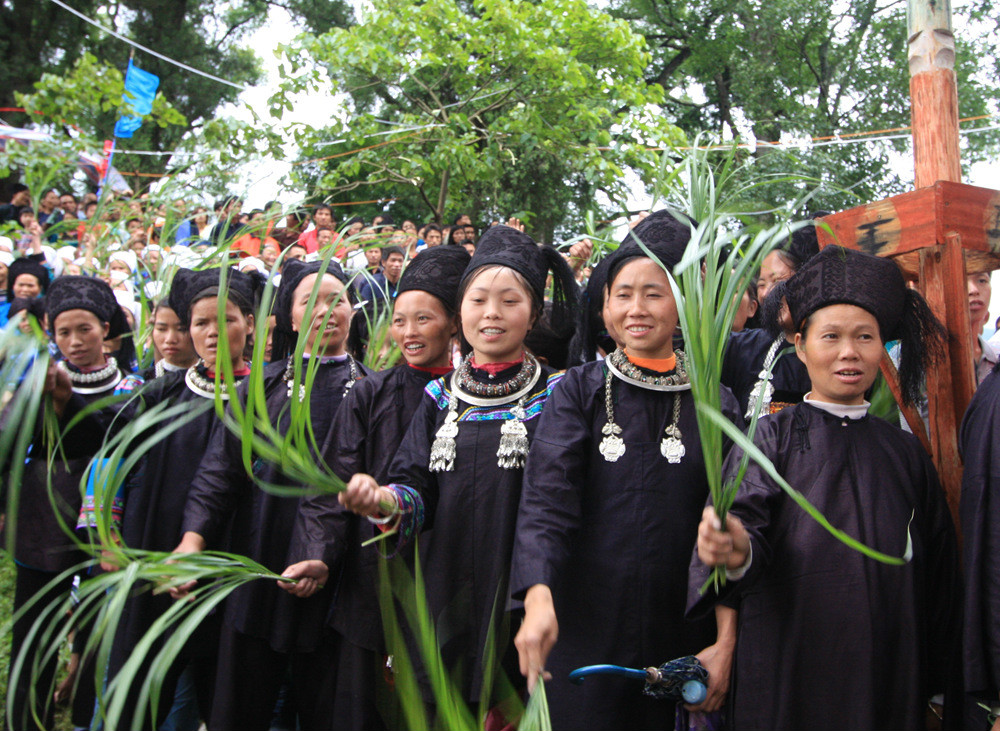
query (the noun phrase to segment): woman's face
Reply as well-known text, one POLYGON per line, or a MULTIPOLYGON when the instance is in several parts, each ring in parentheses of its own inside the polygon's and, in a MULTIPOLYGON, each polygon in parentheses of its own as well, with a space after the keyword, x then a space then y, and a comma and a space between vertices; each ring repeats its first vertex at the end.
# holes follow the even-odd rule
MULTIPOLYGON (((217 317, 218 297, 206 297, 196 301, 191 307, 189 331, 194 349, 210 369, 214 369, 216 363, 220 333, 217 317)), ((244 367, 243 351, 252 332, 254 319, 252 315, 244 315, 236 305, 227 299, 225 307, 225 336, 228 342, 230 359, 235 370, 244 367)))
MULTIPOLYGON (((344 353, 353 309, 342 282, 330 274, 325 274, 320 282, 309 325, 305 352, 317 355, 340 355, 344 353)), ((305 277, 297 286, 293 293, 291 315, 292 327, 295 332, 300 332, 306 315, 309 300, 317 280, 318 274, 312 274, 305 277)))
POLYGON ((452 338, 457 334, 457 325, 454 318, 448 316, 442 303, 437 297, 421 290, 409 290, 397 296, 394 303, 391 331, 392 337, 400 348, 408 364, 420 367, 447 367, 450 363, 451 350, 450 346, 452 338))
POLYGON ((668 277, 658 263, 647 257, 637 257, 626 263, 619 271, 610 285, 607 296, 607 307, 614 330, 624 343, 630 354, 637 357, 660 359, 669 358, 673 353, 673 337, 678 321, 677 309, 668 277))
POLYGON ((0 262, 0 289, 6 288, 8 272, 8 268, 5 263, 0 262))
POLYGON ((17 276, 13 284, 12 290, 15 297, 32 298, 39 296, 42 290, 39 280, 35 275, 24 273, 17 276))
POLYGON ((154 317, 152 337, 157 352, 170 364, 180 367, 187 367, 196 362, 198 356, 194 349, 188 329, 183 326, 179 318, 172 309, 161 305, 157 309, 154 317))
POLYGON ((22 311, 16 314, 17 320, 17 326, 20 332, 25 334, 29 334, 33 332, 32 321, 32 317, 27 311, 22 311))
POLYGON ((474 275, 462 298, 460 315, 464 336, 472 347, 477 363, 501 363, 519 360, 523 349, 523 342, 534 321, 533 307, 531 294, 514 271, 506 267, 485 267, 474 275))
POLYGON ((120 260, 113 260, 109 265, 109 271, 112 272, 116 271, 124 273, 126 275, 130 275, 131 271, 128 265, 124 262, 120 260))
POLYGON ((105 361, 103 349, 104 341, 109 331, 108 323, 103 322, 94 314, 87 310, 74 309, 62 312, 56 318, 54 324, 54 334, 56 345, 67 361, 78 368, 91 368, 103 365, 105 361))
POLYGON ((782 256, 780 252, 776 250, 769 253, 764 259, 762 263, 757 285, 757 302, 763 302, 769 292, 780 282, 788 279, 794 275, 795 271, 782 256))
POLYGON ((983 327, 989 319, 989 309, 992 290, 991 281, 991 276, 988 271, 967 276, 967 287, 970 317, 970 326, 973 337, 980 335, 983 327))
POLYGON ((875 381, 884 349, 877 321, 873 315, 862 308, 847 304, 836 304, 817 310, 809 319, 805 335, 800 332, 795 335, 796 354, 806 366, 811 381, 812 399, 846 405, 861 404, 867 391, 875 381))

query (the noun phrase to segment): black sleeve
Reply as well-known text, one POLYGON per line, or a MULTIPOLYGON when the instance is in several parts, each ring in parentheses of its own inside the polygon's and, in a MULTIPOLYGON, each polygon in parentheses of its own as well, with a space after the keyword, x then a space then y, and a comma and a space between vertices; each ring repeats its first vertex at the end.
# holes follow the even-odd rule
POLYGON ((204 538, 208 547, 217 546, 222 539, 225 528, 241 495, 251 488, 252 481, 243 464, 241 444, 240 439, 228 429, 221 420, 216 419, 212 427, 208 448, 203 457, 189 491, 185 507, 181 533, 196 532, 204 538))
POLYGON ((570 371, 559 383, 545 405, 533 438, 527 461, 515 535, 511 579, 512 596, 521 600, 529 588, 537 584, 552 586, 569 557, 573 537, 579 527, 582 514, 582 494, 586 480, 586 456, 590 453, 591 429, 590 418, 584 411, 582 405, 581 380, 577 371, 570 371))
MULTIPOLYGON (((331 570, 343 559, 356 517, 341 507, 335 493, 326 492, 304 497, 300 500, 287 559, 288 565, 307 560, 322 560, 331 570)), ((365 389, 362 380, 349 390, 339 407, 321 448, 325 463, 339 479, 346 483, 354 474, 367 472, 364 457, 364 448, 367 426, 365 389)))
POLYGON ((400 446, 389 468, 390 483, 404 485, 418 491, 424 504, 424 516, 423 529, 429 529, 432 525, 438 498, 438 484, 435 474, 429 470, 430 453, 435 436, 437 418, 439 410, 433 397, 425 393, 422 397, 400 446))

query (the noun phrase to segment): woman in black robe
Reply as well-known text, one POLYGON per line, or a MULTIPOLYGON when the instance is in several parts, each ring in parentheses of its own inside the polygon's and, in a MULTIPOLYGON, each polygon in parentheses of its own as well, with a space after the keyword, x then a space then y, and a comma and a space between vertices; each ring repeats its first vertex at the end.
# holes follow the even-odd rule
MULTIPOLYGON (((244 348, 254 329, 254 312, 261 288, 259 279, 232 270, 226 274, 226 329, 220 330, 218 319, 220 269, 196 270, 178 269, 171 286, 170 305, 190 332, 193 345, 200 358, 196 364, 185 370, 168 373, 150 383, 141 393, 141 405, 147 409, 166 402, 173 406, 189 403, 198 414, 182 428, 167 434, 147 453, 136 473, 129 478, 123 498, 124 510, 121 522, 121 538, 128 548, 170 552, 181 538, 184 505, 217 417, 213 407, 219 337, 227 338, 233 374, 238 384, 249 374, 250 364, 243 359, 244 348)), ((187 703, 172 707, 178 683, 194 688, 201 717, 206 717, 211 698, 218 630, 212 618, 199 628, 167 675, 161 691, 155 724, 147 711, 144 725, 158 728, 170 712, 191 718, 198 712, 187 703)), ((147 590, 131 598, 123 611, 109 663, 109 677, 114 677, 153 623, 172 606, 170 597, 147 590)), ((139 689, 137 682, 130 691, 129 709, 133 706, 139 689)), ((222 382, 224 400, 232 385, 222 382)), ((130 709, 121 725, 128 727, 130 709)))
MULTIPOLYGON (((581 687, 569 683, 568 673, 579 666, 606 663, 642 668, 696 653, 709 670, 711 695, 700 711, 718 709, 728 681, 729 654, 735 628, 731 613, 721 612, 718 642, 712 618, 693 623, 685 622, 687 570, 708 488, 694 405, 681 352, 674 352, 673 338, 678 318, 670 283, 660 264, 672 269, 680 260, 690 236, 689 226, 660 210, 639 223, 609 260, 606 294, 610 322, 625 344, 603 360, 569 369, 544 412, 529 457, 518 518, 511 584, 515 598, 524 598, 526 618, 516 639, 522 670, 532 686, 539 671, 552 679, 545 686, 554 729, 672 729, 675 704, 642 696, 642 686, 622 678, 593 678, 581 687), (631 237, 639 238, 660 260, 654 262, 631 237)), ((728 418, 742 425, 733 396, 724 388, 721 401, 728 418)))
MULTIPOLYGON (((471 258, 463 247, 440 246, 425 251, 410 263, 399 280, 391 322, 391 333, 407 362, 362 379, 346 396, 325 439, 324 456, 331 469, 345 482, 358 473, 370 474, 380 485, 389 481, 389 467, 429 382, 450 372, 451 343, 458 330, 455 303, 458 284, 471 258)), ((377 696, 384 687, 386 652, 377 593, 377 548, 360 544, 374 535, 374 527, 339 505, 335 495, 326 494, 305 499, 304 505, 316 508, 300 514, 293 541, 332 544, 341 558, 333 561, 342 568, 336 589, 337 597, 329 619, 335 656, 324 693, 333 697, 327 728, 343 731, 373 731, 384 726, 377 704, 377 696), (303 519, 325 510, 329 518, 321 521, 303 519)))
POLYGON ((963 539, 963 570, 965 581, 963 639, 963 664, 966 699, 965 728, 978 731, 988 729, 987 712, 977 705, 984 702, 998 716, 997 708, 1000 704, 1000 469, 993 461, 1000 459, 1000 371, 995 368, 980 384, 967 410, 961 426, 960 441, 964 466, 960 510, 963 539))
MULTIPOLYGON (((254 482, 307 489, 289 480, 277 466, 256 458, 252 476, 245 471, 240 437, 218 421, 194 479, 183 512, 183 537, 175 552, 188 554, 210 548, 243 554, 298 583, 253 582, 237 589, 225 602, 213 705, 208 726, 213 731, 268 730, 278 694, 289 668, 292 675, 291 691, 300 726, 307 731, 322 727, 330 701, 321 691, 324 674, 330 672, 330 654, 322 639, 333 590, 328 578, 334 563, 329 544, 292 538, 298 514, 310 523, 323 518, 323 505, 302 505, 300 497, 275 495, 258 488, 254 482)), ((326 435, 340 401, 368 371, 344 350, 353 308, 347 278, 337 263, 292 261, 286 263, 274 308, 276 323, 271 363, 263 370, 267 417, 281 435, 287 432, 291 424, 290 399, 306 399, 306 371, 310 358, 321 359, 308 394, 312 432, 326 435), (295 337, 300 331, 306 341, 298 396, 294 394, 295 337), (308 302, 315 288, 317 294, 310 321, 305 321, 308 302)), ((238 392, 241 402, 246 400, 245 387, 238 392)))
MULTIPOLYGON (((65 359, 52 369, 53 403, 63 428, 88 405, 111 396, 122 396, 122 401, 91 413, 89 425, 79 424, 61 438, 64 460, 57 460, 51 474, 48 467, 48 446, 39 435, 32 447, 22 478, 16 521, 14 556, 17 572, 14 605, 15 613, 63 572, 88 559, 62 527, 76 527, 83 501, 79 484, 99 447, 105 430, 128 398, 143 384, 139 377, 122 372, 115 361, 103 355, 103 341, 128 329, 111 289, 101 280, 67 275, 52 284, 45 304, 54 339, 65 359), (59 516, 54 512, 53 503, 59 507, 59 516)), ((56 665, 55 657, 32 683, 27 665, 17 680, 11 717, 19 720, 29 709, 29 691, 34 684, 37 695, 30 705, 47 726, 51 724, 51 709, 47 699, 56 665)), ((71 587, 68 580, 65 586, 50 588, 45 599, 38 602, 13 625, 11 661, 15 662, 27 634, 46 605, 71 587)), ((84 711, 76 708, 76 720, 84 711)))
MULTIPOLYGON (((524 336, 542 312, 546 278, 550 269, 554 276, 553 327, 560 330, 573 320, 576 287, 571 270, 554 247, 540 247, 526 235, 508 226, 493 226, 483 235, 461 282, 459 294, 461 330, 472 352, 453 375, 428 384, 390 469, 390 484, 382 488, 370 475, 355 475, 340 499, 348 507, 363 514, 377 513, 379 502, 396 505, 399 534, 404 541, 423 528, 420 551, 430 615, 436 626, 442 658, 448 671, 457 673, 460 697, 474 705, 479 704, 491 628, 502 638, 505 624, 520 607, 506 600, 511 551, 525 457, 543 408, 560 376, 523 351, 524 336)), ((496 639, 496 656, 514 681, 512 644, 496 639)))
MULTIPOLYGON (((891 261, 830 245, 785 283, 785 295, 796 330, 796 353, 808 369, 812 388, 803 402, 761 420, 754 441, 780 474, 835 526, 866 545, 891 556, 913 555, 903 566, 880 563, 841 543, 795 504, 760 466, 751 461, 723 530, 713 508, 705 508, 690 576, 691 615, 720 599, 713 591, 697 597, 711 566, 725 566, 728 579, 721 597, 738 604, 739 618, 729 721, 732 729, 846 729, 872 731, 924 729, 928 698, 949 689, 955 670, 960 614, 958 555, 953 524, 932 462, 913 436, 869 414, 864 395, 876 377, 886 340, 901 340, 900 382, 904 397, 911 402, 919 392, 925 359, 940 346, 940 327, 917 292, 907 288, 898 267, 891 261)), ((723 471, 729 477, 737 471, 741 453, 732 451, 723 471)), ((945 723, 954 727, 956 704, 946 702, 945 723)))

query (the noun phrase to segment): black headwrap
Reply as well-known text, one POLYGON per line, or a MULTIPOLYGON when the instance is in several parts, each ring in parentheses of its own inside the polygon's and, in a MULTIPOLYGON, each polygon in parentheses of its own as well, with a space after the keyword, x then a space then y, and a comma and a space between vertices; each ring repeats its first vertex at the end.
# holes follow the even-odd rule
POLYGON ((539 306, 543 305, 547 276, 550 271, 553 276, 552 314, 550 324, 557 333, 568 334, 576 327, 575 317, 577 308, 578 288, 572 271, 563 257, 554 247, 547 245, 540 246, 528 235, 512 227, 499 224, 488 229, 477 243, 475 252, 463 276, 459 289, 463 289, 475 272, 485 267, 494 266, 508 267, 520 273, 530 286, 539 306))
POLYGON ((397 286, 397 297, 407 291, 418 290, 428 292, 441 300, 447 313, 451 314, 455 312, 458 288, 463 275, 472 258, 463 247, 451 246, 439 246, 426 249, 411 261, 403 272, 397 286))
MULTIPOLYGON (((299 284, 308 276, 319 273, 323 268, 324 261, 304 262, 297 260, 288 260, 283 270, 281 280, 272 309, 276 322, 272 337, 272 347, 271 358, 272 362, 287 357, 295 347, 296 335, 293 329, 291 314, 294 293, 299 284)), ((350 280, 336 260, 326 264, 325 272, 345 284, 345 296, 351 301, 352 290, 348 285, 350 280)))
POLYGON ((40 325, 46 312, 45 305, 45 300, 42 296, 35 298, 14 298, 10 303, 8 314, 8 318, 12 319, 17 313, 24 311, 34 316, 40 325))
POLYGON ((799 332, 805 320, 819 309, 836 304, 848 304, 860 307, 873 315, 878 323, 883 342, 900 340, 900 386, 905 400, 911 403, 919 396, 924 371, 928 363, 941 352, 943 328, 933 315, 920 294, 907 286, 899 268, 892 260, 837 246, 828 246, 799 269, 793 277, 783 283, 782 289, 795 329, 799 332))
MULTIPOLYGON (((181 268, 176 273, 172 282, 167 304, 175 311, 183 326, 188 327, 190 323, 190 310, 194 303, 205 297, 217 297, 219 293, 221 270, 217 268, 206 269, 197 271, 181 268)), ((264 278, 257 272, 248 273, 230 269, 226 276, 227 297, 246 314, 251 314, 256 311, 265 282, 264 278)))
POLYGON ((631 259, 648 255, 635 239, 637 239, 671 272, 680 261, 690 240, 690 224, 677 218, 667 210, 663 209, 649 215, 626 234, 617 250, 612 254, 606 284, 611 284, 625 262, 631 259))
MULTIPOLYGON (((54 330, 57 315, 70 310, 81 309, 92 313, 102 322, 112 323, 118 318, 124 319, 121 309, 109 285, 102 280, 93 277, 68 275, 57 278, 50 287, 46 299, 46 308, 50 325, 54 330)), ((122 330, 108 334, 110 338, 121 334, 122 330)))
POLYGON ((7 297, 8 301, 15 298, 13 288, 17 278, 21 275, 28 274, 36 277, 40 285, 42 294, 46 294, 50 281, 50 277, 48 269, 39 261, 35 258, 30 256, 15 259, 8 268, 7 289, 7 297))

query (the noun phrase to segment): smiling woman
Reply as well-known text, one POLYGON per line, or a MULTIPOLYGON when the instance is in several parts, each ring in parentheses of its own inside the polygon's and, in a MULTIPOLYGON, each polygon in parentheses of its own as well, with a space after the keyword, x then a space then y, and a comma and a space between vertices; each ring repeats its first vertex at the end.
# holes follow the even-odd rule
MULTIPOLYGON (((499 699, 482 686, 493 668, 483 666, 491 655, 518 683, 511 644, 496 646, 492 630, 500 621, 515 620, 502 600, 506 590, 525 457, 545 405, 560 377, 524 350, 523 339, 540 314, 548 275, 553 274, 553 325, 557 330, 574 321, 576 285, 570 268, 555 248, 538 246, 528 235, 508 226, 493 226, 483 236, 463 276, 458 295, 466 359, 450 377, 433 380, 427 386, 388 473, 390 484, 382 487, 370 474, 355 474, 340 500, 351 509, 385 523, 398 523, 400 537, 409 539, 422 528, 434 528, 422 537, 420 549, 432 619, 450 630, 441 652, 448 672, 460 672, 458 686, 463 698, 473 703, 499 699), (381 517, 380 504, 397 506, 391 514, 381 517)), ((421 688, 430 701, 430 679, 421 675, 421 688)))
MULTIPOLYGON (((635 668, 696 653, 709 671, 709 697, 699 710, 717 711, 725 693, 734 627, 732 615, 720 610, 719 632, 711 618, 689 623, 684 617, 687 570, 700 516, 709 492, 705 463, 684 353, 673 350, 678 314, 667 273, 678 265, 690 238, 689 225, 661 209, 638 224, 609 259, 606 301, 611 325, 625 344, 606 358, 568 370, 543 414, 529 457, 518 515, 511 581, 512 595, 525 601, 525 619, 516 638, 521 670, 533 685, 538 674, 552 675, 546 686, 554 728, 564 730, 674 727, 674 704, 638 695, 625 683, 576 686, 567 679, 573 668, 602 661, 635 668)), ((727 417, 741 425, 733 396, 723 388, 720 400, 727 417)))

